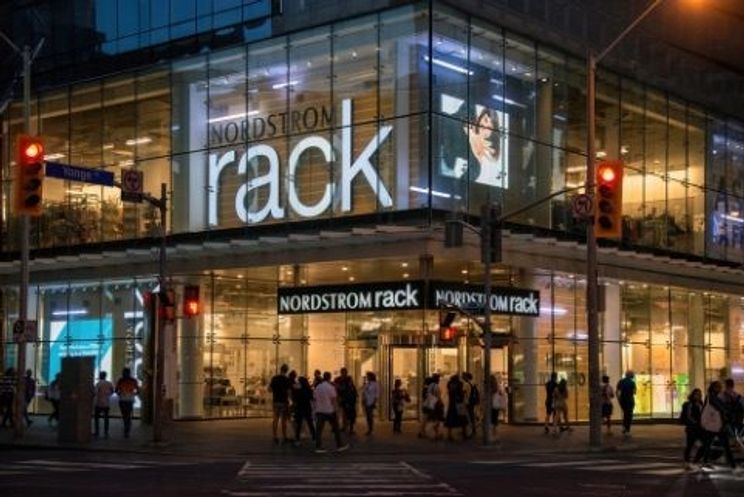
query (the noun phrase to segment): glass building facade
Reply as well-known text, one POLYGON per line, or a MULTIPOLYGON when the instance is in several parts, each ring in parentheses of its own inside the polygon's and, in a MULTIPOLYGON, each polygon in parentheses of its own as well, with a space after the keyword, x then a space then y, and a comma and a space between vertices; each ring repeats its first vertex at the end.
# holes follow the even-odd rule
MULTIPOLYGON (((443 211, 477 215, 484 201, 498 201, 507 213, 555 192, 580 187, 585 181, 586 120, 584 63, 554 48, 435 3, 423 2, 266 39, 246 36, 241 44, 43 91, 32 99, 32 128, 46 139, 46 159, 114 172, 134 168, 144 173, 144 190, 156 196, 165 183, 171 204, 166 229, 170 235, 208 238, 212 232, 269 225, 290 232, 294 226, 411 211, 433 225, 431 213, 443 211)), ((205 310, 198 320, 180 322, 170 357, 176 366, 171 379, 179 417, 267 415, 265 382, 283 362, 303 372, 350 365, 359 379, 366 369, 380 370, 384 379, 405 378, 410 392, 418 392, 422 376, 434 372, 481 371, 481 349, 474 331, 453 347, 438 347, 431 334, 438 327, 436 310, 287 316, 277 314, 277 287, 430 278, 473 283, 483 280, 477 263, 451 257, 424 262, 419 254, 402 253, 394 259, 354 259, 232 268, 174 275, 180 292, 183 284, 200 284, 205 310)), ((735 267, 744 261, 744 123, 714 113, 624 76, 600 71, 597 83, 597 158, 621 158, 625 164, 621 249, 735 267)), ((739 295, 681 284, 606 279, 602 324, 604 369, 615 378, 627 367, 637 371, 639 415, 655 418, 674 417, 689 388, 726 374, 744 381, 742 302, 739 295)), ((555 370, 574 388, 572 417, 586 419, 587 342, 583 282, 577 271, 558 271, 548 265, 534 268, 503 265, 497 274, 502 283, 541 290, 540 318, 499 318, 497 328, 514 333, 516 343, 494 352, 494 363, 513 387, 509 416, 516 421, 538 421, 544 380, 555 370)), ((117 280, 58 281, 36 285, 32 301, 42 332, 33 350, 33 364, 43 385, 52 379, 64 355, 94 354, 100 370, 135 365, 146 348, 144 297, 155 286, 151 274, 117 280)), ((141 242, 160 234, 159 212, 146 204, 122 203, 117 188, 46 178, 43 215, 32 222, 31 247, 48 251, 141 242)), ((141 2, 137 26, 113 26, 103 47, 113 53, 132 50, 187 29, 196 34, 202 22, 218 26, 222 15, 266 17, 265 2, 240 2, 202 12, 199 1, 182 21, 160 26, 154 2, 141 2)), ((583 228, 570 213, 570 194, 552 198, 511 220, 513 229, 545 236, 580 239, 583 228)), ((3 117, 2 169, 5 179, 14 176, 13 142, 22 129, 22 104, 13 102, 3 117)), ((6 234, 16 232, 11 180, 3 182, 3 220, 6 234)), ((14 293, 9 286, 4 297, 6 322, 13 322, 14 293)), ((1 240, 6 254, 18 249, 15 236, 1 240)), ((102 2, 100 8, 120 8, 122 0, 102 2)), ((14 348, 8 340, 4 356, 12 362, 14 348)))

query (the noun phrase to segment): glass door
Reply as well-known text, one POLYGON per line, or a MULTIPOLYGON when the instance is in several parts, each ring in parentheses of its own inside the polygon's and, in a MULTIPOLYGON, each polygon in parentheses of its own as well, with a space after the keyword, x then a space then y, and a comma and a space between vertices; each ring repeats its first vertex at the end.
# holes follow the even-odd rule
MULTIPOLYGON (((390 369, 389 384, 386 392, 392 392, 395 380, 400 379, 402 383, 402 388, 406 390, 410 396, 411 400, 406 406, 403 415, 403 419, 417 419, 421 399, 420 398, 423 384, 419 375, 418 360, 418 348, 411 346, 407 347, 403 346, 392 346, 390 349, 390 369)), ((393 419, 392 407, 390 407, 389 418, 393 419)))

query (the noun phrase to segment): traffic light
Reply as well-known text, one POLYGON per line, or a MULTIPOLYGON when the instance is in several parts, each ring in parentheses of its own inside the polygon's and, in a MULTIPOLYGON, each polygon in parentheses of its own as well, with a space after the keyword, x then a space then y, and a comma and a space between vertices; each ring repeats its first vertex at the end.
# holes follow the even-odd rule
POLYGON ((594 208, 596 221, 595 226, 595 233, 597 238, 620 238, 622 234, 622 197, 623 175, 623 163, 619 161, 604 161, 597 164, 596 173, 596 192, 594 196, 595 202, 594 208))
POLYGON ((200 312, 199 285, 187 285, 184 287, 183 304, 183 312, 184 316, 189 317, 197 316, 200 312))
POLYGON ((492 263, 500 263, 502 259, 501 212, 501 204, 493 203, 483 205, 481 209, 481 228, 482 232, 481 241, 482 262, 485 263, 488 259, 492 263), (487 233, 487 237, 483 235, 487 233))
POLYGON ((454 345, 456 338, 456 329, 451 325, 458 314, 454 311, 440 311, 439 322, 439 345, 454 345))
POLYGON ((17 146, 15 188, 15 205, 16 213, 37 217, 41 215, 43 199, 42 191, 44 174, 44 146, 42 138, 22 134, 18 139, 17 146))

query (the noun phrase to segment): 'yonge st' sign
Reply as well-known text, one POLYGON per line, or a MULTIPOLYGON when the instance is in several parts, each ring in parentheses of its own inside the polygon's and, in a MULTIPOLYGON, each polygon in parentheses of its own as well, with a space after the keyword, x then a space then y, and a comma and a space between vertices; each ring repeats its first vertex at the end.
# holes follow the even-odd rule
MULTIPOLYGON (((454 305, 473 312, 478 312, 473 308, 482 308, 485 301, 485 294, 482 286, 442 282, 430 282, 428 296, 423 281, 400 282, 282 288, 278 288, 278 314, 287 314, 381 311, 427 309, 435 309, 445 305, 454 305)), ((535 290, 510 287, 494 287, 490 297, 490 304, 492 313, 521 316, 538 316, 540 311, 539 291, 535 290)))
MULTIPOLYGON (((371 190, 375 193, 377 201, 382 208, 392 207, 393 200, 387 188, 379 176, 372 162, 372 157, 386 140, 394 127, 382 124, 357 157, 352 157, 352 101, 347 99, 342 101, 341 156, 341 171, 337 181, 326 183, 319 198, 312 203, 302 202, 297 181, 302 163, 303 154, 312 149, 319 151, 330 168, 336 158, 335 150, 327 136, 311 135, 299 141, 289 153, 285 171, 281 174, 282 165, 277 150, 266 144, 250 145, 241 157, 234 149, 223 153, 210 154, 208 172, 208 221, 210 226, 219 226, 218 200, 220 196, 220 177, 227 167, 237 165, 237 175, 245 178, 237 191, 234 202, 235 212, 241 221, 248 224, 260 223, 270 217, 279 220, 287 217, 287 207, 282 205, 280 189, 286 188, 288 206, 298 217, 309 218, 321 215, 329 209, 339 194, 341 211, 349 213, 352 209, 352 184, 358 176, 363 177, 371 190), (263 174, 259 174, 255 161, 260 161, 268 166, 263 174)), ((233 134, 238 135, 238 124, 233 134)), ((286 115, 283 122, 287 126, 286 115)), ((272 129, 276 131, 276 123, 272 129)))

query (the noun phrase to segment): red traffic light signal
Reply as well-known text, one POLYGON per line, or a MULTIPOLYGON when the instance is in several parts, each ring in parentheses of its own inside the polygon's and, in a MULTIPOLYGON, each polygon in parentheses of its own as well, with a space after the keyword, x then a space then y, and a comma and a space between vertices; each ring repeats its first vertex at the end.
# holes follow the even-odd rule
POLYGON ((201 308, 199 294, 199 285, 187 285, 184 287, 183 304, 183 314, 187 317, 192 317, 200 314, 201 308))
POLYGON ((595 233, 597 238, 620 238, 622 234, 622 197, 623 175, 623 163, 619 161, 604 161, 597 164, 596 173, 596 192, 594 196, 595 202, 595 233))
POLYGON ((439 340, 440 345, 454 345, 455 339, 456 341, 457 332, 456 328, 451 325, 458 314, 454 311, 449 310, 447 311, 440 311, 439 320, 439 340))
POLYGON ((44 146, 42 138, 21 134, 18 138, 16 154, 15 201, 16 214, 24 214, 36 217, 40 216, 42 212, 43 194, 42 195, 44 172, 44 146))

